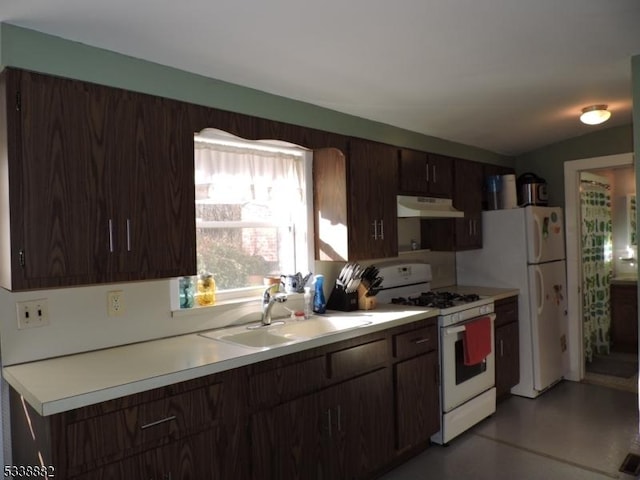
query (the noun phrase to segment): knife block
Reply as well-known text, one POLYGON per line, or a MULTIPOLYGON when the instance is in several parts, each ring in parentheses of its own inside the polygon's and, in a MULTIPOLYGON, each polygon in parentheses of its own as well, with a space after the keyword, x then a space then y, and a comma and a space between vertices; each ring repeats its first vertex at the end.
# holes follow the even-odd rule
POLYGON ((358 306, 360 310, 370 310, 375 309, 377 305, 377 301, 375 296, 366 296, 368 289, 364 285, 360 284, 357 289, 358 301, 358 306))
POLYGON ((334 286, 327 302, 327 308, 329 309, 343 311, 351 311, 358 310, 358 296, 357 291, 350 292, 346 292, 343 286, 337 283, 334 286))

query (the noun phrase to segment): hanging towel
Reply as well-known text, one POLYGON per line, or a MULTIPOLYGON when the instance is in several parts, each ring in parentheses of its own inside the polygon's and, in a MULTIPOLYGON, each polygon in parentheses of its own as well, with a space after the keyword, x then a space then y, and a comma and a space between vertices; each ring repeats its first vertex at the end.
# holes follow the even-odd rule
POLYGON ((491 318, 487 316, 466 324, 463 337, 464 357, 464 364, 468 366, 475 365, 479 363, 487 357, 491 352, 491 331, 492 325, 491 318))

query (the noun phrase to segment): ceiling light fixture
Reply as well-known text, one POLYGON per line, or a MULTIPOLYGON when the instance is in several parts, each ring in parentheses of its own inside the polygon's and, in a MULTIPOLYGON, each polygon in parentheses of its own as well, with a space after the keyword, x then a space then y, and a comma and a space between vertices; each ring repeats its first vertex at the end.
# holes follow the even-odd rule
POLYGON ((590 125, 597 125, 602 123, 606 121, 610 118, 611 114, 607 109, 608 105, 591 105, 593 106, 586 107, 582 109, 582 114, 579 119, 584 123, 590 125))

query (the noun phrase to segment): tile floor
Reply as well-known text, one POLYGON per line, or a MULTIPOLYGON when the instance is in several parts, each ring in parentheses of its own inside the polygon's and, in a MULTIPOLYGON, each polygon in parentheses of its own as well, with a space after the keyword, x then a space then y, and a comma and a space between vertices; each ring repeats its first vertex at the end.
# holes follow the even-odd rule
POLYGON ((382 480, 463 480, 601 480, 614 478, 627 479, 635 478, 617 471, 628 453, 640 454, 640 442, 638 434, 638 397, 635 393, 597 385, 564 381, 534 400, 514 396, 499 404, 495 414, 455 439, 446 447, 434 445, 421 454, 383 476, 382 480))

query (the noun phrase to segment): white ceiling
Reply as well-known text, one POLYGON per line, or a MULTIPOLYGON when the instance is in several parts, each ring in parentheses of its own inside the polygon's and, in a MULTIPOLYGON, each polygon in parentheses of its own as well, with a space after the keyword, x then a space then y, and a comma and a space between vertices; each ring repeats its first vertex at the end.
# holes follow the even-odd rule
POLYGON ((331 0, 316 1, 294 0, 249 1, 245 0, 1 0, 0 21, 6 22, 211 77, 430 135, 512 156, 572 137, 631 122, 631 56, 640 54, 640 2, 636 0, 331 0), (604 126, 588 127, 577 121, 582 107, 597 103, 608 104, 613 116, 604 126))

